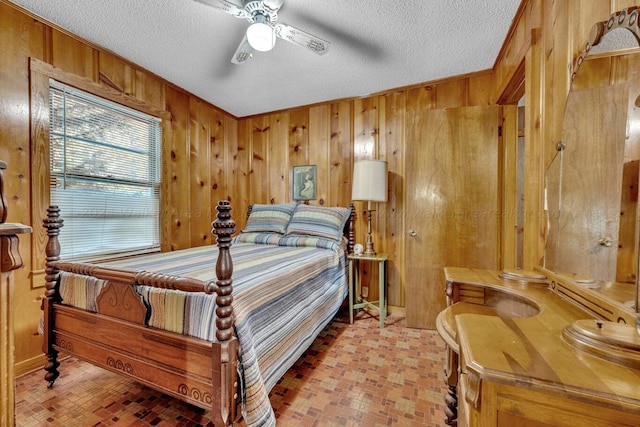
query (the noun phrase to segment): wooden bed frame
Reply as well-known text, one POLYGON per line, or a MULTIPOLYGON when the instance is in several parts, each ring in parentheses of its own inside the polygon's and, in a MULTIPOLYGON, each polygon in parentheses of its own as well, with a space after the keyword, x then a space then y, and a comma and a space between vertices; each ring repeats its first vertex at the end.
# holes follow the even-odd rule
MULTIPOLYGON (((217 280, 206 282, 177 276, 144 272, 134 272, 82 263, 61 262, 58 235, 63 223, 57 206, 49 206, 43 225, 47 230, 48 240, 46 248, 46 287, 43 305, 45 327, 43 349, 47 359, 45 379, 51 388, 59 374, 59 351, 71 355, 111 371, 128 376, 143 384, 191 404, 211 411, 212 422, 218 427, 229 426, 241 419, 237 372, 238 341, 234 333, 232 282, 233 265, 229 250, 236 223, 231 218, 231 205, 222 200, 217 207, 217 218, 212 225, 212 233, 216 235, 219 252, 216 267, 217 280), (190 292, 216 293, 216 343, 144 326, 148 311, 141 298, 134 290, 134 285, 144 285, 190 292), (61 304, 58 281, 61 271, 91 276, 108 282, 97 298, 98 314, 61 304)), ((350 219, 344 228, 350 251, 354 241, 354 210, 351 205, 350 219)))

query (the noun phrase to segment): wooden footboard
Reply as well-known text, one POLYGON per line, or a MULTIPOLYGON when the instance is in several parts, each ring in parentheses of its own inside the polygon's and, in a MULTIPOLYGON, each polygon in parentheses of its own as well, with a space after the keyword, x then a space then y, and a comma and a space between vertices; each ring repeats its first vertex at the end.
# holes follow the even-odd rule
POLYGON ((216 426, 229 426, 239 417, 237 385, 237 360, 238 344, 233 332, 232 281, 233 264, 229 252, 232 236, 235 232, 235 224, 230 215, 231 207, 228 202, 222 201, 218 205, 212 233, 216 235, 219 252, 216 268, 217 282, 206 282, 175 276, 129 271, 100 267, 91 264, 60 262, 59 230, 64 225, 57 207, 50 206, 44 224, 49 238, 46 250, 46 290, 43 305, 45 324, 43 350, 47 358, 45 379, 51 388, 59 374, 58 352, 62 351, 101 367, 127 376, 160 391, 200 407, 212 410, 212 420, 216 426), (148 311, 134 290, 135 284, 193 292, 216 293, 216 343, 144 326, 148 311), (60 270, 98 278, 108 282, 97 299, 98 314, 60 304, 59 283, 60 270))

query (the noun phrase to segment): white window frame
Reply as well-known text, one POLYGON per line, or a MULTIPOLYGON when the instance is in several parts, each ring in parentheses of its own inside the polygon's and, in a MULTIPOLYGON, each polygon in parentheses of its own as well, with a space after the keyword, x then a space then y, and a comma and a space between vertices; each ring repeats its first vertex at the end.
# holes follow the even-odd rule
POLYGON ((161 163, 162 126, 161 119, 50 79, 50 148, 50 202, 59 206, 65 223, 60 233, 61 258, 79 260, 108 259, 159 251, 161 242, 160 212, 161 208, 161 163), (140 123, 143 129, 135 144, 135 148, 124 146, 121 140, 98 140, 102 137, 86 137, 67 133, 67 120, 87 119, 85 123, 98 124, 107 129, 112 124, 100 114, 83 117, 66 118, 64 106, 57 102, 80 102, 127 119, 113 121, 113 127, 121 127, 123 122, 130 120, 136 124, 131 127, 132 134, 140 123), (63 108, 58 116, 54 126, 54 108, 63 108), (84 158, 80 146, 87 148, 91 154, 84 158), (78 160, 83 160, 82 167, 78 167, 78 160), (133 171, 127 176, 126 168, 133 171), (124 164, 119 161, 129 158, 124 164), (68 148, 74 144, 74 149, 68 148))

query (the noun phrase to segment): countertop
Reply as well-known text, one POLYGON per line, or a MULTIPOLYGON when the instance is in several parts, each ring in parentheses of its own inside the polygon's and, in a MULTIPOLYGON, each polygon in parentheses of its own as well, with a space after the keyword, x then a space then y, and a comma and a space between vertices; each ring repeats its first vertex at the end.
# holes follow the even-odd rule
POLYGON ((547 286, 538 284, 529 286, 519 281, 503 279, 497 271, 462 268, 445 268, 445 276, 448 286, 466 284, 483 287, 522 301, 529 306, 526 317, 517 317, 502 311, 498 303, 490 307, 461 301, 445 309, 438 317, 438 330, 445 340, 465 361, 462 374, 471 374, 482 380, 511 384, 547 393, 553 393, 587 402, 632 412, 640 414, 640 370, 623 366, 583 352, 565 341, 562 336, 563 329, 579 319, 596 319, 586 311, 562 297, 547 286))

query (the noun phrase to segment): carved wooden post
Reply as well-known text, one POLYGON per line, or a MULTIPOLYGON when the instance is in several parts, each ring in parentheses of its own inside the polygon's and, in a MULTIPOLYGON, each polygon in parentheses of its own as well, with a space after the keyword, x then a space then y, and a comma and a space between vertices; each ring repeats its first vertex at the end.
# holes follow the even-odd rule
POLYGON ((11 426, 15 425, 14 343, 13 300, 13 270, 20 268, 23 264, 19 251, 19 240, 17 235, 31 233, 31 227, 20 224, 5 223, 7 216, 7 206, 4 194, 3 175, 2 170, 6 169, 7 164, 0 160, 0 356, 0 418, 0 426, 11 426))
MULTIPOLYGON (((445 355, 444 378, 446 386, 445 403, 445 424, 453 427, 457 427, 458 409, 458 402, 457 389, 459 378, 459 355, 447 344, 445 347, 445 355)), ((457 288, 451 283, 447 281, 445 287, 446 302, 448 307, 459 300, 457 288)))
POLYGON ((232 303, 233 299, 232 293, 233 289, 232 284, 233 263, 229 252, 232 236, 235 232, 235 223, 231 218, 231 207, 228 201, 219 201, 217 208, 217 218, 212 224, 212 233, 216 235, 219 252, 216 267, 217 280, 216 285, 216 337, 220 344, 213 347, 214 354, 213 381, 219 382, 220 392, 213 400, 214 412, 221 415, 220 419, 213 419, 214 424, 219 427, 231 425, 236 417, 237 363, 237 357, 238 345, 237 340, 234 336, 233 326, 234 320, 232 303), (216 363, 215 359, 219 359, 220 363, 216 363))
POLYGON ((447 389, 444 400, 445 402, 445 424, 453 427, 457 427, 458 407, 458 401, 457 392, 459 359, 457 354, 447 345, 445 349, 446 354, 444 372, 444 377, 447 389))
POLYGON ((231 304, 233 300, 232 291, 232 281, 233 265, 229 250, 233 233, 235 233, 235 223, 231 218, 231 207, 228 201, 220 201, 217 207, 217 218, 212 225, 212 232, 217 238, 217 244, 219 249, 219 253, 216 266, 217 285, 216 312, 216 324, 217 328, 216 335, 217 339, 222 342, 227 341, 233 336, 233 309, 231 304))
POLYGON ((54 264, 60 257, 60 246, 58 238, 60 229, 63 225, 63 220, 60 218, 58 206, 50 206, 47 210, 47 216, 43 221, 43 227, 47 228, 48 242, 45 250, 46 254, 45 297, 43 301, 43 307, 45 323, 43 346, 43 351, 47 357, 47 362, 44 368, 46 372, 45 376, 45 380, 49 382, 49 387, 52 387, 54 382, 59 375, 58 369, 59 363, 57 359, 58 351, 54 349, 55 339, 53 335, 54 320, 52 303, 59 302, 59 296, 56 287, 59 271, 54 264))

